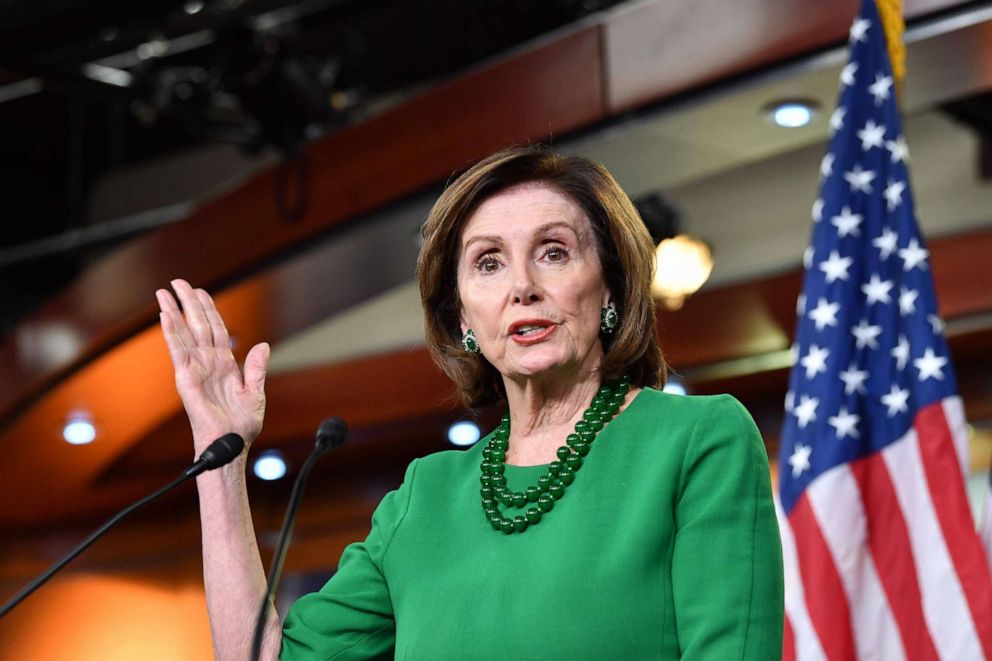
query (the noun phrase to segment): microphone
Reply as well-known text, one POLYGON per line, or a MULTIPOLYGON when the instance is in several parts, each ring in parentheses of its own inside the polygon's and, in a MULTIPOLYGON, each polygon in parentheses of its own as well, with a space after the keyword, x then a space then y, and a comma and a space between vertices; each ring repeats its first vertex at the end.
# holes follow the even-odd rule
POLYGON ((347 425, 340 417, 332 417, 322 421, 319 425, 316 434, 316 447, 319 451, 321 455, 325 454, 330 450, 338 447, 344 442, 347 431, 347 425))
POLYGON ((244 441, 237 433, 228 433, 216 440, 202 452, 198 460, 188 467, 183 473, 187 478, 194 477, 206 471, 218 468, 229 463, 241 453, 244 448, 244 441))
POLYGON ((189 479, 205 471, 218 468, 229 463, 240 454, 244 446, 244 441, 238 434, 228 433, 214 441, 182 475, 165 486, 120 511, 58 561, 46 570, 0 608, 0 618, 5 615, 46 582, 57 572, 86 549, 102 535, 126 516, 163 495, 189 479))
POLYGON ((267 580, 267 589, 260 606, 253 637, 250 657, 251 661, 258 661, 260 653, 269 601, 277 591, 297 512, 299 508, 305 483, 317 459, 344 442, 347 431, 347 425, 341 418, 333 417, 324 420, 319 424, 315 437, 315 446, 304 463, 294 483, 286 513, 267 580))

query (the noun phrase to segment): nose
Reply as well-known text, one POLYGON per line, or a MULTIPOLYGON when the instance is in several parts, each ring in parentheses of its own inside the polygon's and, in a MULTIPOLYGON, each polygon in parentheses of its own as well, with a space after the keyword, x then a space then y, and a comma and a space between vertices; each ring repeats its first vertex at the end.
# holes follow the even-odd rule
POLYGON ((512 299, 515 304, 529 305, 541 300, 541 294, 540 289, 531 271, 530 265, 525 263, 517 266, 513 271, 512 299))

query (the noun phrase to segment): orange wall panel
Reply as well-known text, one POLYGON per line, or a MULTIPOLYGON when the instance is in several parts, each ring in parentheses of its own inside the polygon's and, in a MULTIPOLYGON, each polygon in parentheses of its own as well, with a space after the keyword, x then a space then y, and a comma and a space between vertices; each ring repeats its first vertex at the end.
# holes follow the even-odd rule
POLYGON ((141 578, 92 574, 81 574, 56 579, 31 596, 0 622, 0 661, 63 661, 70 659, 77 661, 176 661, 207 661, 213 658, 204 592, 201 585, 191 579, 169 584, 141 578))

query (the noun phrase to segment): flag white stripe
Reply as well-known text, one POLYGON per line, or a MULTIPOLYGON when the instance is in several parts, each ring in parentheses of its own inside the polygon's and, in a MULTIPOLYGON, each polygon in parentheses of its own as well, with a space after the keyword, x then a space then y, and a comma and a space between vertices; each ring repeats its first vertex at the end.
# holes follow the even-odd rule
POLYGON ((827 661, 823 650, 806 608, 805 595, 799 570, 795 540, 776 493, 774 500, 779 523, 782 544, 785 586, 785 611, 793 630, 797 661, 827 661))
POLYGON ((904 437, 882 450, 882 455, 890 475, 898 476, 892 483, 906 523, 919 583, 924 615, 933 641, 939 655, 944 659, 982 659, 983 655, 967 603, 944 539, 928 487, 922 464, 917 434, 912 428, 904 437))
POLYGON ((955 396, 943 399, 941 403, 948 426, 954 443, 956 455, 960 464, 963 477, 970 473, 968 445, 968 425, 960 397, 955 396))
POLYGON ((875 567, 868 544, 866 516, 859 487, 847 464, 843 464, 823 474, 808 487, 807 492, 812 511, 826 542, 846 593, 852 621, 852 627, 858 659, 863 660, 896 661, 906 659, 897 625, 875 567))

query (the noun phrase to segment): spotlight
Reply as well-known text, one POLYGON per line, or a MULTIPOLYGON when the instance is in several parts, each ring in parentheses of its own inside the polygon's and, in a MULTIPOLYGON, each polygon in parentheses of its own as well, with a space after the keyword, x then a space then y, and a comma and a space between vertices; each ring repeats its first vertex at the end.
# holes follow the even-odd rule
POLYGON ((200 12, 204 7, 204 3, 199 0, 189 0, 184 4, 183 8, 186 14, 190 15, 194 15, 200 12))
POLYGON ((255 461, 253 467, 253 471, 257 477, 263 480, 270 481, 278 480, 285 476, 287 468, 284 458, 278 451, 272 450, 268 450, 259 455, 255 461))
POLYGON ((88 444, 94 441, 96 433, 95 428, 91 421, 86 416, 78 415, 73 415, 67 422, 63 429, 63 437, 66 442, 73 445, 83 445, 88 444))
POLYGON ((663 389, 663 392, 683 396, 687 394, 687 390, 682 380, 678 376, 670 375, 663 389))
POLYGON ((808 125, 817 114, 817 104, 811 101, 803 100, 792 100, 773 103, 765 109, 768 120, 777 126, 785 128, 796 128, 808 125))
POLYGON ((470 446, 477 442, 481 436, 479 427, 474 422, 468 421, 461 421, 453 424, 449 427, 448 434, 448 439, 453 445, 460 446, 470 446))

